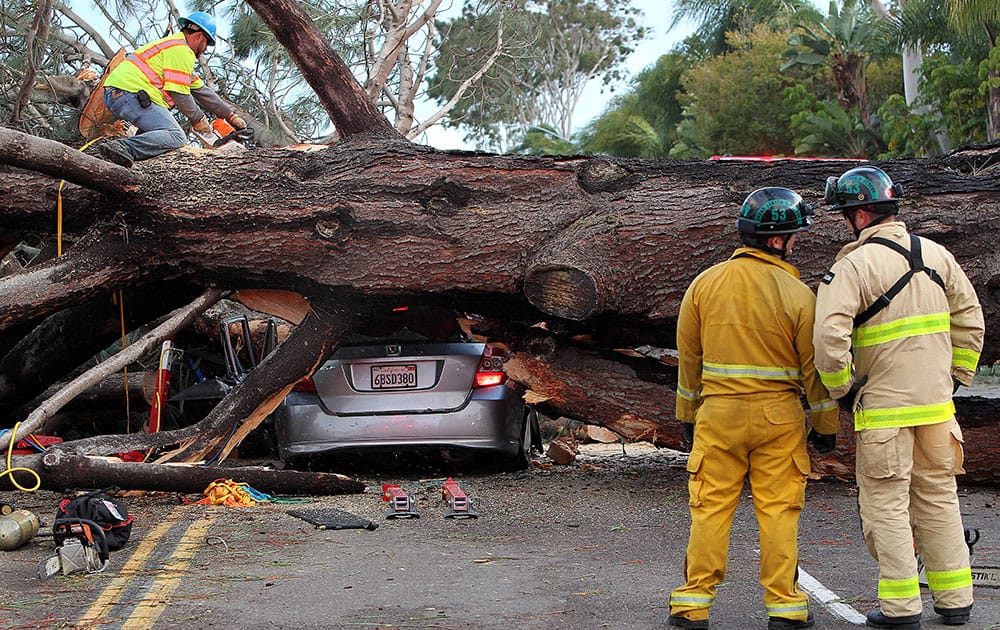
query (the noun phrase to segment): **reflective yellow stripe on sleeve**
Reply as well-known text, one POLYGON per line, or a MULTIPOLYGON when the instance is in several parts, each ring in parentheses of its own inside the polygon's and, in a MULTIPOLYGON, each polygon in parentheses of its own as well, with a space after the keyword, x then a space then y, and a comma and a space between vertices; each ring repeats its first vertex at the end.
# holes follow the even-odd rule
POLYGON ((801 378, 801 371, 795 367, 771 366, 761 366, 745 364, 726 364, 703 362, 703 374, 712 375, 719 378, 753 378, 769 380, 785 380, 801 378))
POLYGON ((855 414, 855 430, 861 430, 928 425, 947 421, 955 416, 955 408, 952 400, 945 403, 931 405, 876 409, 860 409, 855 414))
POLYGON ((853 332, 852 341, 855 348, 868 347, 900 339, 922 335, 950 332, 950 316, 947 312, 910 317, 906 317, 887 323, 869 326, 862 326, 853 332))
POLYGON ((810 401, 809 406, 810 410, 814 412, 819 412, 828 410, 836 408, 838 406, 836 401, 831 398, 825 398, 815 403, 811 402, 810 401))
POLYGON ((851 372, 851 365, 846 365, 840 370, 836 372, 824 372, 818 369, 817 372, 823 385, 829 388, 837 388, 846 385, 850 378, 851 372))
POLYGON ((933 591, 938 592, 948 590, 956 590, 966 588, 970 588, 973 586, 971 570, 968 566, 964 568, 938 572, 926 571, 928 585, 933 591))
POLYGON ((898 579, 880 579, 878 583, 878 597, 881 599, 906 599, 916 597, 920 597, 920 589, 918 576, 914 576, 910 578, 898 579))
POLYGON ((966 348, 953 347, 952 356, 952 366, 967 369, 970 371, 975 372, 979 363, 980 353, 966 348))
POLYGON ((679 384, 676 391, 678 397, 686 400, 693 401, 697 400, 699 395, 697 391, 690 390, 682 387, 679 384))

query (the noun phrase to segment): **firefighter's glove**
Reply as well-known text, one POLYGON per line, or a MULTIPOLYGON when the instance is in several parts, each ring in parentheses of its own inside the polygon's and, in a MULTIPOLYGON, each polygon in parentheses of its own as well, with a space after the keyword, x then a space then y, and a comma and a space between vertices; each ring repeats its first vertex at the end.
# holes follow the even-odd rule
POLYGON ((202 133, 211 133, 211 127, 206 117, 202 117, 201 119, 197 121, 192 124, 192 128, 197 132, 202 133))
POLYGON ((815 431, 815 429, 811 429, 807 437, 807 441, 818 453, 828 453, 835 449, 837 434, 821 434, 815 431))
POLYGON ((227 120, 234 128, 238 130, 247 128, 247 124, 245 120, 240 116, 234 112, 228 116, 227 120))
POLYGON ((694 424, 692 423, 681 422, 682 432, 683 438, 686 444, 693 445, 694 433, 694 424))
POLYGON ((837 399, 837 402, 841 409, 851 414, 854 413, 855 402, 862 387, 867 383, 868 378, 867 375, 853 383, 847 393, 842 397, 837 399))

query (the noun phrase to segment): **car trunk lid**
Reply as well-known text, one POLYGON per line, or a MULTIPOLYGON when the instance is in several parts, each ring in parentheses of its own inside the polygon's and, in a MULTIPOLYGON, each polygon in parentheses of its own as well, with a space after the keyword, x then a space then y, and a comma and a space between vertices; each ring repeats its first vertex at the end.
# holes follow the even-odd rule
POLYGON ((438 413, 461 408, 469 399, 485 345, 481 343, 391 343, 339 348, 313 375, 316 392, 322 403, 331 413, 345 415, 407 413, 438 413))

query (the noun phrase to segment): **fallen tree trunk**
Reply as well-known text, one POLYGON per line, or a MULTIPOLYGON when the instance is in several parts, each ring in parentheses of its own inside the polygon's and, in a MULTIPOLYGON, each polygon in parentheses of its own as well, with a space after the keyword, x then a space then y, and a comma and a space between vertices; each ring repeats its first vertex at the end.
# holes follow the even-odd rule
POLYGON ((43 455, 15 458, 12 466, 28 468, 40 475, 43 489, 59 492, 75 488, 101 488, 116 486, 124 490, 138 490, 195 493, 201 493, 212 482, 222 477, 246 483, 255 489, 270 494, 293 495, 327 495, 364 493, 364 483, 339 474, 266 469, 254 467, 229 467, 121 462, 113 459, 72 454, 58 449, 51 449, 43 455))

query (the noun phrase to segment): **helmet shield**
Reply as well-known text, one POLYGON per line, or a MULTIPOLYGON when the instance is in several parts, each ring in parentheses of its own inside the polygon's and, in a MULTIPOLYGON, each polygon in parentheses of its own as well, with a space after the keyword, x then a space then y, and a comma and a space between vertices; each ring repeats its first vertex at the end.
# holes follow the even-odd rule
POLYGON ((865 166, 849 170, 839 177, 831 177, 827 178, 824 198, 826 202, 832 204, 830 210, 844 210, 861 206, 872 206, 876 212, 891 214, 898 210, 898 200, 903 194, 902 186, 893 182, 886 173, 877 167, 865 166))
POLYGON ((742 204, 736 224, 737 229, 742 233, 751 235, 762 236, 789 234, 808 229, 812 222, 813 209, 811 205, 804 202, 800 195, 789 189, 780 187, 767 187, 753 191, 742 204))

